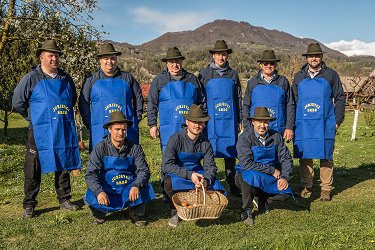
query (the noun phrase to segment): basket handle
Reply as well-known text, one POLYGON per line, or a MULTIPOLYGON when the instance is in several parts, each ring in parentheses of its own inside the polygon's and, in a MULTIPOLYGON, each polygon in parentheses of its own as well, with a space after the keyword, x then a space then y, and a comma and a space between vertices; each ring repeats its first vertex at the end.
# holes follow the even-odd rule
MULTIPOLYGON (((206 201, 206 197, 205 188, 202 182, 200 182, 202 190, 203 190, 203 204, 205 207, 206 201)), ((198 204, 198 188, 196 188, 196 204, 198 204)))

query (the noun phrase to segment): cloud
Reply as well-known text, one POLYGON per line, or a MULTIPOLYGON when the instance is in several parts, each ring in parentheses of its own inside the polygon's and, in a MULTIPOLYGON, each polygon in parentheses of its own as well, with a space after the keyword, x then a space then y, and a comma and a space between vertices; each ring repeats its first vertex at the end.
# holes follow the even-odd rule
POLYGON ((151 29, 155 30, 161 34, 166 32, 170 32, 188 30, 194 29, 207 22, 212 20, 212 14, 205 12, 197 12, 177 11, 169 12, 163 11, 163 12, 153 9, 146 7, 138 7, 136 8, 130 9, 130 12, 134 17, 135 22, 142 24, 149 25, 151 29))
POLYGON ((336 50, 337 50, 349 56, 360 55, 370 55, 375 56, 375 42, 366 43, 359 40, 355 40, 349 41, 341 40, 337 42, 326 43, 325 45, 330 48, 336 50))

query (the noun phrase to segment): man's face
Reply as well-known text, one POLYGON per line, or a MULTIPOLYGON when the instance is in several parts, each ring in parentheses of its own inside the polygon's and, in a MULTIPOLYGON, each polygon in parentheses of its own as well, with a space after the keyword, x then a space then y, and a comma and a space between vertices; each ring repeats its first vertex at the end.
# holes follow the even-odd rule
POLYGON ((59 53, 46 51, 43 51, 40 55, 40 59, 42 67, 50 71, 54 71, 58 69, 59 67, 60 60, 60 56, 59 53))
POLYGON ((126 123, 122 124, 123 123, 115 123, 108 127, 108 130, 110 134, 111 139, 116 142, 121 143, 126 137, 127 125, 126 123))
POLYGON ((213 53, 212 58, 213 56, 214 63, 219 67, 223 67, 228 60, 229 55, 228 55, 227 51, 223 51, 225 52, 217 52, 213 53))
POLYGON ((177 76, 181 75, 182 69, 182 61, 183 61, 180 57, 179 59, 175 59, 167 60, 167 64, 168 72, 173 76, 177 76))
POLYGON ((323 56, 322 54, 316 54, 314 55, 307 55, 306 57, 308 64, 311 68, 316 70, 320 68, 323 56))
POLYGON ((272 76, 273 75, 276 68, 277 62, 262 62, 260 63, 261 69, 263 73, 264 74, 268 76, 272 76))
POLYGON ((189 132, 193 134, 194 135, 199 135, 205 127, 205 122, 198 122, 187 120, 186 121, 186 122, 189 132))
POLYGON ((268 130, 269 124, 269 120, 257 119, 252 119, 252 123, 254 128, 254 131, 261 136, 264 137, 268 130))
POLYGON ((109 76, 111 76, 115 73, 117 66, 117 56, 115 55, 104 55, 99 58, 100 67, 105 74, 109 76))

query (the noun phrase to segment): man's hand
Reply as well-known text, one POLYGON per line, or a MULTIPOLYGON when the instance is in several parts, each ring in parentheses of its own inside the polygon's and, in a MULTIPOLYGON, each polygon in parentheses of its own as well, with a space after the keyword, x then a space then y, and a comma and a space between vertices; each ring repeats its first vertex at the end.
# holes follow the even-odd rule
POLYGON ((285 129, 283 136, 284 140, 288 143, 288 142, 292 141, 294 134, 293 130, 289 129, 285 129))
POLYGON ((241 133, 243 128, 242 123, 238 123, 238 133, 241 133))
POLYGON ((134 186, 130 189, 129 195, 129 199, 130 201, 134 201, 139 198, 139 188, 134 186))
POLYGON ((194 172, 191 177, 192 182, 194 183, 196 188, 201 187, 201 183, 202 181, 204 188, 207 184, 202 174, 196 173, 194 172))
POLYGON ((159 131, 157 127, 158 126, 154 126, 150 128, 150 133, 151 137, 155 139, 159 137, 159 131))
POLYGON ((285 190, 287 189, 289 185, 286 179, 282 178, 280 178, 279 180, 278 178, 277 184, 278 190, 285 190))
POLYGON ((281 172, 277 169, 276 168, 274 174, 273 172, 273 177, 276 177, 274 178, 279 179, 281 176, 281 172))
POLYGON ((110 204, 109 199, 106 193, 105 192, 101 192, 97 197, 98 203, 101 205, 106 205, 106 206, 110 204))

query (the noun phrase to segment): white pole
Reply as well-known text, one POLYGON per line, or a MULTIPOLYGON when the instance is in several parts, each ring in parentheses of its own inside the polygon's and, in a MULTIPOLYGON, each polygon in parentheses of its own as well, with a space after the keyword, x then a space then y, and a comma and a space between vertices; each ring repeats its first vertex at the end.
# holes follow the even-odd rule
POLYGON ((353 124, 352 131, 352 135, 351 140, 355 140, 356 133, 356 129, 358 120, 359 110, 355 110, 355 114, 353 124))

